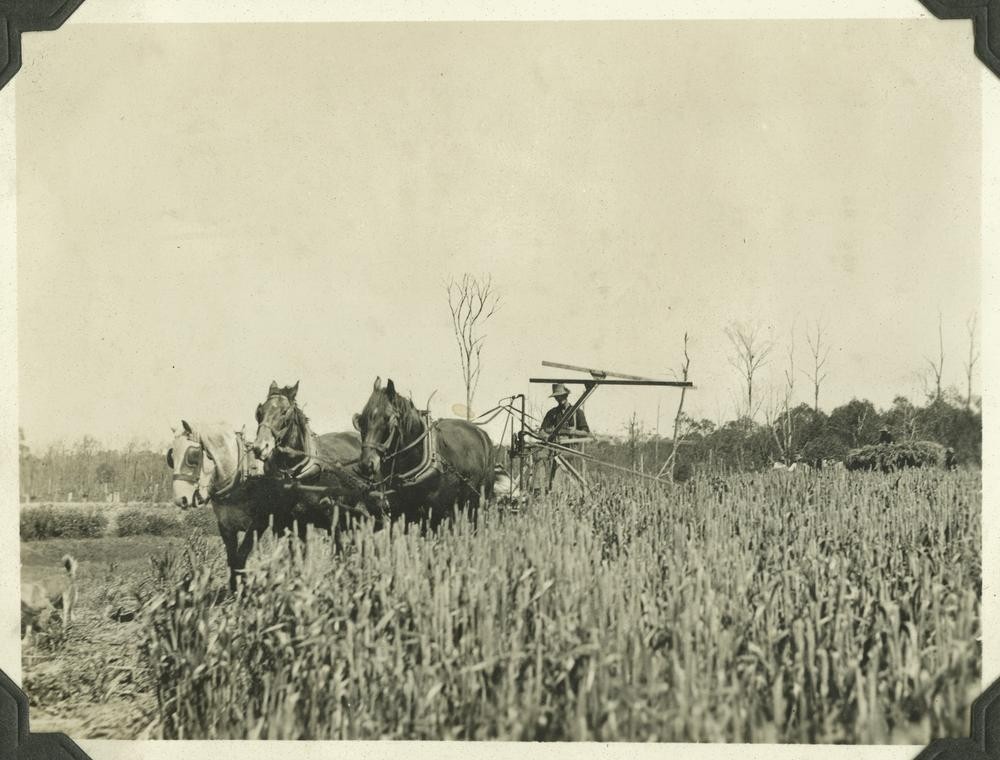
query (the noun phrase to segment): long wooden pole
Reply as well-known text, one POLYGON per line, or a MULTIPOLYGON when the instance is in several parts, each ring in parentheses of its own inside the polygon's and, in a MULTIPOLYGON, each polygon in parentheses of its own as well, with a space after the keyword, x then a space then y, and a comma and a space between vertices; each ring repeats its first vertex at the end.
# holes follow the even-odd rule
MULTIPOLYGON (((656 475, 662 476, 669 466, 671 482, 675 481, 677 448, 681 444, 678 440, 680 424, 683 411, 683 407, 685 398, 686 388, 682 388, 678 407, 674 420, 671 452, 667 460, 656 475)), ((684 338, 684 354, 685 360, 682 369, 682 377, 686 382, 689 372, 690 360, 687 349, 688 341, 688 335, 685 331, 684 338)))
POLYGON ((533 435, 538 441, 535 445, 555 451, 561 454, 569 454, 591 462, 598 465, 623 472, 666 485, 671 485, 670 481, 665 480, 636 470, 616 465, 600 460, 595 457, 555 443, 546 441, 546 440, 533 435))
POLYGON ((636 380, 648 380, 649 378, 610 371, 558 363, 554 362, 542 361, 541 364, 546 367, 571 370, 590 373, 597 378, 612 377, 623 379, 636 380))
POLYGON ((564 378, 529 378, 529 383, 544 384, 565 384, 625 386, 654 386, 677 387, 694 389, 693 382, 656 380, 624 380, 598 379, 564 378))

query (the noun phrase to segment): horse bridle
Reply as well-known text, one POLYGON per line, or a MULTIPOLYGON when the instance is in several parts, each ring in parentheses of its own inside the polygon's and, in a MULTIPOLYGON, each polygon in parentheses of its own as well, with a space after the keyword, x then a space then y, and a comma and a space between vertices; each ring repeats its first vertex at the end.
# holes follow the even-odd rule
MULTIPOLYGON (((261 415, 258 408, 258 433, 263 428, 270 430, 276 444, 282 443, 288 433, 294 421, 294 402, 289 401, 290 405, 287 412, 288 422, 280 430, 276 430, 273 426, 268 423, 264 422, 260 419, 261 415)), ((265 399, 265 404, 272 398, 282 398, 288 401, 287 397, 280 394, 272 394, 265 399)))
POLYGON ((382 485, 393 482, 396 477, 396 471, 397 457, 421 444, 430 434, 435 423, 425 424, 423 432, 406 445, 402 445, 403 441, 401 427, 399 423, 399 411, 394 409, 390 416, 390 431, 384 442, 380 444, 370 442, 362 444, 362 452, 366 449, 373 449, 378 452, 381 458, 381 465, 391 461, 390 472, 381 478, 371 482, 376 486, 382 485), (395 445, 390 453, 386 453, 394 441, 395 445))
MULTIPOLYGON (((201 475, 205 458, 214 461, 210 454, 205 449, 200 440, 196 440, 189 436, 185 437, 192 445, 186 448, 181 465, 181 471, 173 473, 172 480, 190 483, 195 486, 192 496, 192 506, 198 506, 209 501, 200 496, 201 484, 201 475), (192 461, 191 455, 196 451, 196 458, 192 461)), ((174 470, 173 447, 167 453, 168 465, 174 470)))
POLYGON ((400 437, 399 435, 400 429, 398 412, 394 410, 389 414, 389 432, 385 439, 382 443, 367 441, 362 441, 362 453, 366 450, 374 450, 384 462, 393 458, 399 453, 400 437), (395 440, 396 445, 395 449, 391 454, 385 455, 395 440))

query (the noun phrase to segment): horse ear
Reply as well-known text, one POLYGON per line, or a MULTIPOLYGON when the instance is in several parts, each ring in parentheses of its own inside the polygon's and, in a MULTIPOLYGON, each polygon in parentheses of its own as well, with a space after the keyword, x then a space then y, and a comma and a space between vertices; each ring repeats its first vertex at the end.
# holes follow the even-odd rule
POLYGON ((192 433, 192 429, 190 425, 186 420, 182 420, 182 426, 185 433, 190 435, 192 433))
POLYGON ((268 395, 272 395, 276 394, 279 390, 279 386, 277 385, 276 381, 272 381, 272 382, 269 388, 268 395))
POLYGON ((388 379, 386 387, 386 393, 389 399, 390 400, 394 400, 396 395, 394 384, 392 379, 388 379))
POLYGON ((360 433, 360 414, 356 413, 353 416, 352 421, 354 428, 360 433))
POLYGON ((299 385, 299 381, 296 381, 295 385, 290 387, 288 390, 289 391, 287 396, 290 401, 294 401, 296 397, 299 385))
POLYGON ((381 386, 381 380, 379 376, 377 376, 374 383, 373 388, 374 392, 380 390, 381 386))

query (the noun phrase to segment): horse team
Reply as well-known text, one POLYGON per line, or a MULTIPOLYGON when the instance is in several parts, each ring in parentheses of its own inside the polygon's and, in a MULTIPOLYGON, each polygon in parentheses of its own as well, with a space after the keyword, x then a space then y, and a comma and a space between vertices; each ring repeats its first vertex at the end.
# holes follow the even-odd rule
POLYGON ((432 528, 466 504, 472 512, 492 497, 495 474, 494 447, 489 435, 473 423, 462 419, 434 419, 397 392, 391 378, 384 387, 378 377, 362 411, 354 416, 355 431, 315 434, 296 400, 299 384, 282 388, 272 381, 266 399, 256 408, 257 432, 252 442, 223 425, 193 425, 183 421, 167 454, 167 464, 173 471, 173 501, 181 509, 210 504, 215 512, 230 571, 229 588, 235 591, 256 537, 269 529, 280 535, 292 529, 303 539, 309 525, 333 533, 337 540, 353 518, 373 519, 377 527, 394 518, 419 521, 432 528))

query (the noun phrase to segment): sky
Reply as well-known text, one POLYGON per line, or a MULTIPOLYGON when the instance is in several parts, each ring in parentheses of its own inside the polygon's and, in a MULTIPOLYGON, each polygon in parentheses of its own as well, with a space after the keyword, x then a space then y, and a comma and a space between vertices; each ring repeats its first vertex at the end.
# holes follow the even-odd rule
MULTIPOLYGON (((476 411, 514 393, 530 393, 532 409, 545 410, 548 390, 527 380, 561 373, 540 366, 546 360, 663 378, 679 366, 686 331, 695 389, 685 399, 687 413, 717 421, 733 417, 738 385, 724 328, 734 321, 755 322, 776 347, 760 376, 760 394, 781 386, 791 344, 799 371, 809 362, 805 334, 820 319, 832 348, 819 403, 826 410, 858 396, 885 407, 900 393, 916 398, 926 357, 936 355, 938 313, 943 321, 946 384, 964 385, 965 323, 980 301, 980 135, 978 62, 944 25, 932 20, 168 25, 68 25, 27 45, 16 92, 19 417, 29 443, 37 448, 90 435, 112 447, 136 439, 163 446, 181 419, 254 427, 253 412, 272 382, 301 383, 298 397, 318 432, 347 429, 380 375, 444 417, 465 398, 444 284, 465 272, 491 276, 503 303, 488 325, 476 411), (261 51, 281 49, 280 66, 261 51)), ((592 429, 618 435, 634 410, 648 430, 668 430, 679 395, 675 389, 601 388, 586 405, 592 429)), ((798 371, 794 399, 812 400, 810 381, 798 371)))

